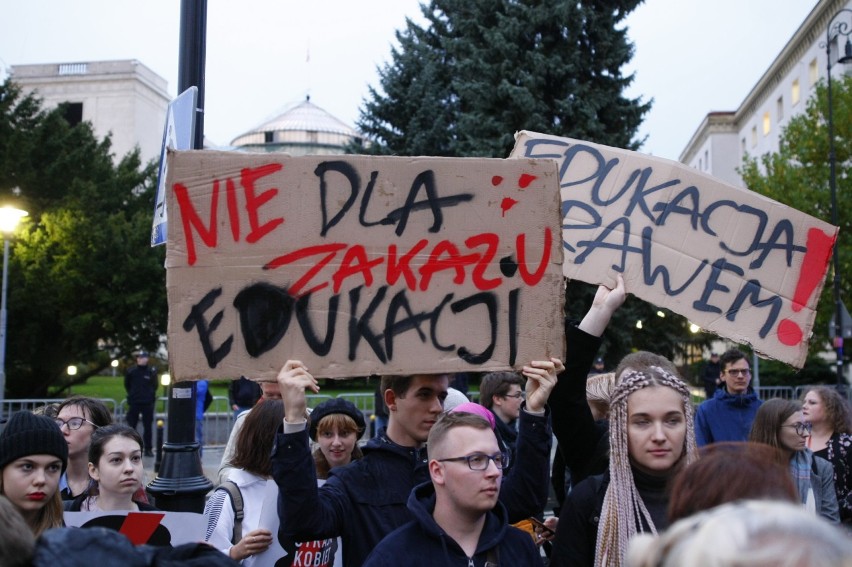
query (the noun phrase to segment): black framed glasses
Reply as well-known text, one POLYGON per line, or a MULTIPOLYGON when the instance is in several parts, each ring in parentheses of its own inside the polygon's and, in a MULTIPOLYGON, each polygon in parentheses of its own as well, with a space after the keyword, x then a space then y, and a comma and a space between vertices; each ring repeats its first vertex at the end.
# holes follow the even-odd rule
POLYGON ((88 423, 93 426, 96 430, 98 426, 92 422, 84 418, 80 417, 73 417, 67 420, 64 420, 60 418, 54 418, 55 423, 57 424, 60 429, 64 426, 67 426, 71 430, 77 430, 81 428, 84 423, 88 423))
POLYGON ((506 469, 509 465, 509 456, 505 453, 500 452, 492 455, 488 455, 483 453, 476 453, 466 456, 442 459, 438 459, 438 462, 457 462, 466 461, 469 468, 474 471, 483 471, 488 469, 489 461, 493 461, 496 467, 501 470, 506 469))
POLYGON ((509 398, 520 399, 525 398, 525 392, 521 391, 519 391, 513 394, 504 394, 501 396, 505 398, 509 398))
POLYGON ((729 369, 725 372, 731 376, 738 376, 749 377, 751 374, 750 369, 729 369))
POLYGON ((800 436, 810 436, 812 429, 812 424, 808 422, 800 422, 792 424, 780 426, 783 427, 791 427, 795 429, 796 433, 800 436))

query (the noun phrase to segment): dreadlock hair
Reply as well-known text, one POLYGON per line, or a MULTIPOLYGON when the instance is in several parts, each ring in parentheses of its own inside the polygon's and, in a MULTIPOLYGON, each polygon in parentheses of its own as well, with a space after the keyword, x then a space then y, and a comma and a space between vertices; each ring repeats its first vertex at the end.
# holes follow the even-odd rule
POLYGON ((632 370, 623 374, 613 390, 610 408, 610 459, 609 464, 610 482, 604 498, 597 536, 595 567, 621 566, 629 540, 643 524, 647 525, 653 534, 657 534, 656 528, 636 486, 630 462, 628 447, 628 399, 630 395, 647 387, 668 387, 680 394, 683 402, 686 430, 683 452, 675 466, 687 465, 697 459, 692 406, 689 391, 685 383, 672 373, 659 366, 648 366, 641 370, 632 370))

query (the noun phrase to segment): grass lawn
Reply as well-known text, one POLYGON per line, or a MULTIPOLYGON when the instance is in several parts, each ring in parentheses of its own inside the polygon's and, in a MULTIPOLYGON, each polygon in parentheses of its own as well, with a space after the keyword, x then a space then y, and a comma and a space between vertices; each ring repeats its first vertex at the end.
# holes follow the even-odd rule
MULTIPOLYGON (((97 398, 113 399, 118 403, 126 397, 123 376, 96 376, 89 378, 85 384, 73 386, 68 395, 74 394, 97 398)), ((333 396, 346 392, 350 393, 359 392, 373 392, 374 386, 366 386, 363 380, 346 381, 321 381, 321 393, 333 396)), ((210 383, 211 392, 214 396, 221 396, 227 398, 229 381, 214 381, 210 383)), ((161 386, 158 391, 158 396, 165 396, 165 389, 161 386)))

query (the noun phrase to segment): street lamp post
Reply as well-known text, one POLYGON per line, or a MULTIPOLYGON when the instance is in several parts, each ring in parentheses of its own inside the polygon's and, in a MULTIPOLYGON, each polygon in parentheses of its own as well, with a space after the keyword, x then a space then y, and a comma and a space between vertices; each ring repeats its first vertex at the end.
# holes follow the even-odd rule
MULTIPOLYGON (((832 18, 827 26, 825 47, 826 51, 828 118, 830 185, 831 213, 831 221, 834 226, 838 226, 838 218, 835 144, 834 135, 832 89, 832 78, 831 69, 833 65, 831 58, 831 51, 832 42, 836 40, 838 57, 836 63, 845 64, 852 61, 852 42, 849 37, 852 32, 852 10, 845 8, 838 11, 832 18), (845 41, 841 57, 841 44, 844 37, 845 41)), ((843 304, 841 298, 840 283, 839 244, 836 241, 833 254, 833 291, 835 303, 834 345, 837 358, 836 363, 837 385, 842 387, 846 385, 843 369, 843 304)))
POLYGON ((5 387, 6 381, 5 362, 7 320, 7 294, 9 243, 9 238, 23 217, 29 214, 25 211, 8 206, 0 208, 0 230, 3 234, 3 254, 2 287, 0 294, 0 417, 2 417, 5 398, 5 387))

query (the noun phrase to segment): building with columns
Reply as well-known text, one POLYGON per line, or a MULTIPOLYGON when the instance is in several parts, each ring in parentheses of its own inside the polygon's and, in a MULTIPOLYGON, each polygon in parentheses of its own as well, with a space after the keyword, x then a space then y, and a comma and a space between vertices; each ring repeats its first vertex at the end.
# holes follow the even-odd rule
POLYGON ((33 92, 42 99, 44 108, 51 109, 66 103, 66 117, 72 125, 85 120, 91 122, 96 136, 102 138, 111 133, 114 159, 119 160, 138 145, 143 163, 159 157, 162 144, 164 122, 170 98, 167 91, 167 81, 137 60, 107 61, 18 65, 11 67, 11 78, 27 93, 33 92))

